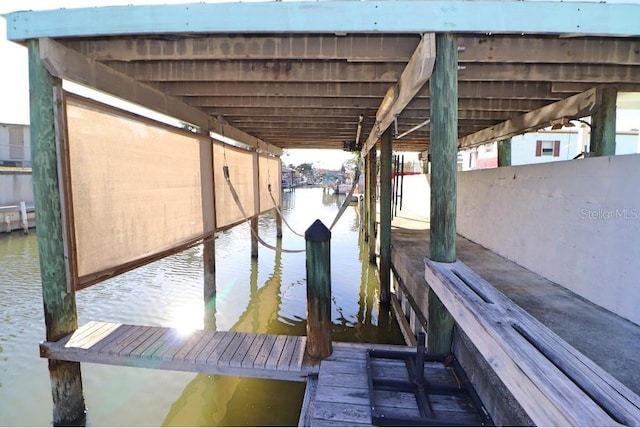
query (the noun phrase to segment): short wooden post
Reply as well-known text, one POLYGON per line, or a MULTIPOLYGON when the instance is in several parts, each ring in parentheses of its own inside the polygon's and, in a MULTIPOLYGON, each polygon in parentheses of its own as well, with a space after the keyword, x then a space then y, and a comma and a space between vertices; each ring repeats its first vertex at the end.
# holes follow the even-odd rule
MULTIPOLYGON (((282 238, 283 234, 282 229, 283 231, 283 220, 281 215, 279 211, 277 209, 275 214, 276 228, 276 236, 278 239, 282 238)), ((281 209, 281 203, 278 208, 281 209)))
POLYGON ((591 131, 590 138, 590 156, 611 156, 615 155, 616 141, 616 113, 617 91, 616 87, 608 87, 598 89, 601 93, 602 102, 596 113, 592 115, 591 131))
MULTIPOLYGON (((430 258, 435 261, 444 262, 454 262, 456 258, 456 242, 457 160, 458 81, 457 76, 458 59, 456 37, 451 34, 436 34, 436 60, 433 74, 430 80, 431 124, 431 140, 430 145, 432 169, 431 188, 430 258)), ((434 353, 450 353, 454 320, 432 290, 430 289, 428 296, 428 351, 434 353)))
MULTIPOLYGON (((61 81, 51 76, 40 59, 39 44, 37 40, 30 40, 28 44, 29 67, 31 143, 33 184, 36 209, 36 217, 43 300, 46 329, 46 341, 56 341, 75 331, 78 326, 75 292, 68 289, 68 280, 65 265, 63 238, 62 211, 57 166, 53 88, 61 88, 61 81)), ((86 413, 82 387, 80 363, 54 360, 48 360, 53 400, 53 425, 84 425, 86 421, 86 413)))
POLYGON ((507 138, 498 142, 498 167, 507 166, 511 166, 511 138, 507 138))
POLYGON ((217 291, 216 288, 216 280, 215 251, 215 239, 213 236, 211 239, 203 243, 203 254, 204 276, 204 280, 203 295, 205 304, 208 305, 211 300, 216 298, 217 291))
POLYGON ((383 305, 389 305, 391 300, 390 286, 391 280, 391 228, 392 212, 391 208, 392 188, 391 172, 392 168, 392 136, 390 128, 383 133, 381 140, 380 169, 380 201, 379 205, 380 213, 380 264, 379 268, 380 280, 380 303, 383 305))
POLYGON ((257 216, 250 219, 251 237, 251 258, 258 258, 258 218, 257 216))
POLYGON ((367 172, 368 182, 367 184, 370 189, 369 198, 368 230, 368 234, 369 238, 368 243, 368 248, 369 260, 372 264, 376 262, 376 244, 377 236, 376 232, 377 212, 377 153, 375 145, 370 151, 366 157, 370 159, 369 163, 370 167, 367 172))
POLYGON ((315 358, 321 359, 330 356, 332 352, 331 333, 331 289, 330 248, 331 232, 320 220, 316 220, 305 232, 306 248, 307 301, 307 354, 315 358))

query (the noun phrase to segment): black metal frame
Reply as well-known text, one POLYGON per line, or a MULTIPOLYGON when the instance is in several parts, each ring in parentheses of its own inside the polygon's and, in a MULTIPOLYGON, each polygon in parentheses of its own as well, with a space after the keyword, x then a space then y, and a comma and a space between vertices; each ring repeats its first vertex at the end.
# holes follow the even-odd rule
POLYGON ((424 334, 419 334, 416 353, 395 351, 367 350, 366 361, 372 423, 379 426, 469 426, 468 423, 449 422, 443 419, 436 419, 431 406, 428 395, 462 395, 469 398, 480 421, 479 426, 493 425, 493 421, 486 410, 469 382, 462 382, 459 387, 440 385, 424 379, 424 362, 440 362, 444 364, 446 359, 450 359, 454 371, 459 379, 467 379, 463 369, 452 355, 425 353, 424 334), (382 413, 376 406, 374 399, 374 390, 380 390, 413 393, 415 397, 421 417, 408 417, 382 413), (373 373, 372 360, 376 358, 405 361, 409 381, 374 378, 373 373))

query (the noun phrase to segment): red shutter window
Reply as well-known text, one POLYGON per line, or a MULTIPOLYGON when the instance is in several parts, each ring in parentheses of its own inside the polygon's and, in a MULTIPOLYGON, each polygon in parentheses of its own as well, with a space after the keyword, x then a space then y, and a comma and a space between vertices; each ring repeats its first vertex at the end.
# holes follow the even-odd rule
POLYGON ((560 148, 560 142, 561 141, 558 140, 554 141, 553 151, 553 155, 554 157, 558 157, 559 156, 560 148))
POLYGON ((535 155, 536 157, 540 157, 542 153, 542 142, 541 140, 537 140, 536 143, 536 148, 535 155))

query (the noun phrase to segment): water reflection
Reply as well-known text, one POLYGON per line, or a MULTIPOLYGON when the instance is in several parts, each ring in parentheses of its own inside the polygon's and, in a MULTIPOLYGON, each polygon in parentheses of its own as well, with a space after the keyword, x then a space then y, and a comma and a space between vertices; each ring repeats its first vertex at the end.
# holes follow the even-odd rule
MULTIPOLYGON (((185 425, 274 426, 297 425, 305 384, 299 383, 199 374, 187 385, 179 398, 175 401, 163 422, 165 426, 185 425)), ((353 249, 357 249, 357 259, 342 259, 348 265, 347 272, 332 268, 333 276, 347 279, 333 282, 332 305, 332 340, 366 342, 402 343, 396 324, 386 311, 379 312, 377 304, 378 282, 376 267, 368 262, 368 247, 356 234, 359 229, 358 220, 353 210, 349 210, 340 227, 336 226, 339 232, 349 231, 353 240, 353 249)), ((295 316, 307 302, 299 293, 306 293, 304 277, 299 270, 293 282, 283 281, 283 256, 281 252, 275 252, 272 271, 264 284, 258 281, 261 264, 254 259, 251 263, 249 279, 250 302, 230 330, 236 331, 277 334, 304 335, 306 331, 306 322, 303 316, 295 316)), ((302 224, 300 209, 296 210, 300 218, 289 215, 295 206, 302 207, 307 195, 316 196, 322 195, 321 202, 324 207, 331 207, 334 214, 344 199, 344 195, 326 195, 319 189, 300 189, 285 193, 283 199, 283 211, 288 220, 296 224, 302 224)), ((263 216, 260 223, 260 229, 269 233, 274 226, 273 217, 263 216)), ((285 234, 284 240, 276 242, 279 247, 299 242, 285 234)), ((304 255, 286 254, 287 261, 295 260, 304 263, 304 255)), ((306 200, 307 214, 315 212, 312 200, 306 200)), ((336 252, 340 257, 345 256, 343 249, 336 252)), ((260 263, 266 254, 260 253, 260 263)), ((332 250, 338 248, 332 244, 332 250)))
MULTIPOLYGON (((246 223, 219 235, 216 241, 217 294, 213 304, 204 309, 202 247, 196 247, 129 272, 79 292, 77 298, 80 324, 93 320, 171 327, 179 326, 277 334, 304 335, 306 330, 305 255, 277 252, 260 247, 258 261, 250 257, 250 230, 246 223)), ((89 425, 110 426, 206 425, 281 426, 297 424, 305 384, 239 378, 106 365, 82 364, 83 381, 89 425)), ((0 238, 0 318, 0 426, 43 426, 51 423, 51 395, 46 360, 38 358, 37 345, 45 335, 35 233, 26 237, 16 234, 0 238)), ((334 340, 391 343, 402 343, 402 337, 388 313, 379 311, 377 303, 378 283, 375 267, 368 263, 367 247, 359 238, 355 206, 350 206, 332 231, 332 336, 334 340)), ((283 194, 283 213, 291 227, 302 234, 317 218, 330 226, 344 195, 324 195, 321 188, 301 189, 283 194)), ((282 241, 277 241, 274 215, 263 215, 259 222, 260 236, 268 242, 286 249, 304 248, 305 240, 284 228, 282 241)))

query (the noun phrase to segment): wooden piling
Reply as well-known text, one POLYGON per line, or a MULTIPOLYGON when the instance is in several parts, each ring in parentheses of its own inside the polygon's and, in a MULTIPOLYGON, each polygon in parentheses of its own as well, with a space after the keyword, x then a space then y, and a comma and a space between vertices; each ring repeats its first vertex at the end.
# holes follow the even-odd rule
MULTIPOLYGON (((430 82, 431 137, 430 141, 431 161, 431 213, 430 236, 430 258, 435 261, 444 262, 454 262, 456 258, 456 245, 457 157, 458 82, 457 75, 458 59, 456 37, 451 34, 436 34, 436 50, 437 54, 434 70, 430 82)), ((450 352, 453 329, 453 318, 430 288, 428 296, 428 351, 434 353, 446 353, 450 352)))
POLYGON ((332 352, 331 333, 331 289, 330 248, 331 232, 320 220, 316 220, 305 232, 306 248, 307 301, 307 354, 315 358, 322 359, 330 356, 332 352))
POLYGON ((367 172, 368 181, 367 185, 370 189, 369 195, 368 226, 368 234, 369 238, 368 243, 368 248, 369 260, 372 264, 376 262, 376 244, 377 236, 376 232, 377 210, 377 153, 375 145, 367 155, 370 167, 367 172))
POLYGON ((511 138, 507 138, 498 142, 498 167, 507 166, 511 166, 511 138))
MULTIPOLYGON (((65 265, 63 238, 62 211, 58 177, 56 151, 54 89, 61 91, 62 82, 49 74, 40 57, 39 42, 31 39, 28 43, 30 98, 30 118, 33 186, 38 232, 38 246, 47 341, 56 341, 75 331, 78 326, 75 293, 71 288, 65 265)), ((82 387, 80 364, 75 362, 48 360, 53 402, 53 425, 84 425, 86 421, 86 413, 82 387)))
POLYGON ((215 238, 212 239, 203 243, 203 254, 204 276, 204 280, 203 295, 205 304, 209 304, 210 300, 215 299, 217 293, 216 286, 216 280, 215 276, 216 272, 215 261, 215 238))
POLYGON ((616 141, 616 113, 617 91, 616 87, 607 87, 598 89, 601 93, 602 102, 596 113, 592 115, 591 131, 590 136, 590 156, 611 156, 615 155, 616 141))
POLYGON ((250 219, 251 237, 251 258, 258 258, 258 218, 257 216, 250 219))
POLYGON ((381 140, 380 169, 380 201, 379 205, 380 215, 380 224, 379 228, 380 240, 380 264, 379 268, 380 288, 380 303, 383 305, 389 305, 391 301, 390 282, 391 284, 391 227, 392 213, 391 208, 392 186, 391 174, 392 164, 392 136, 390 128, 383 133, 381 140))

